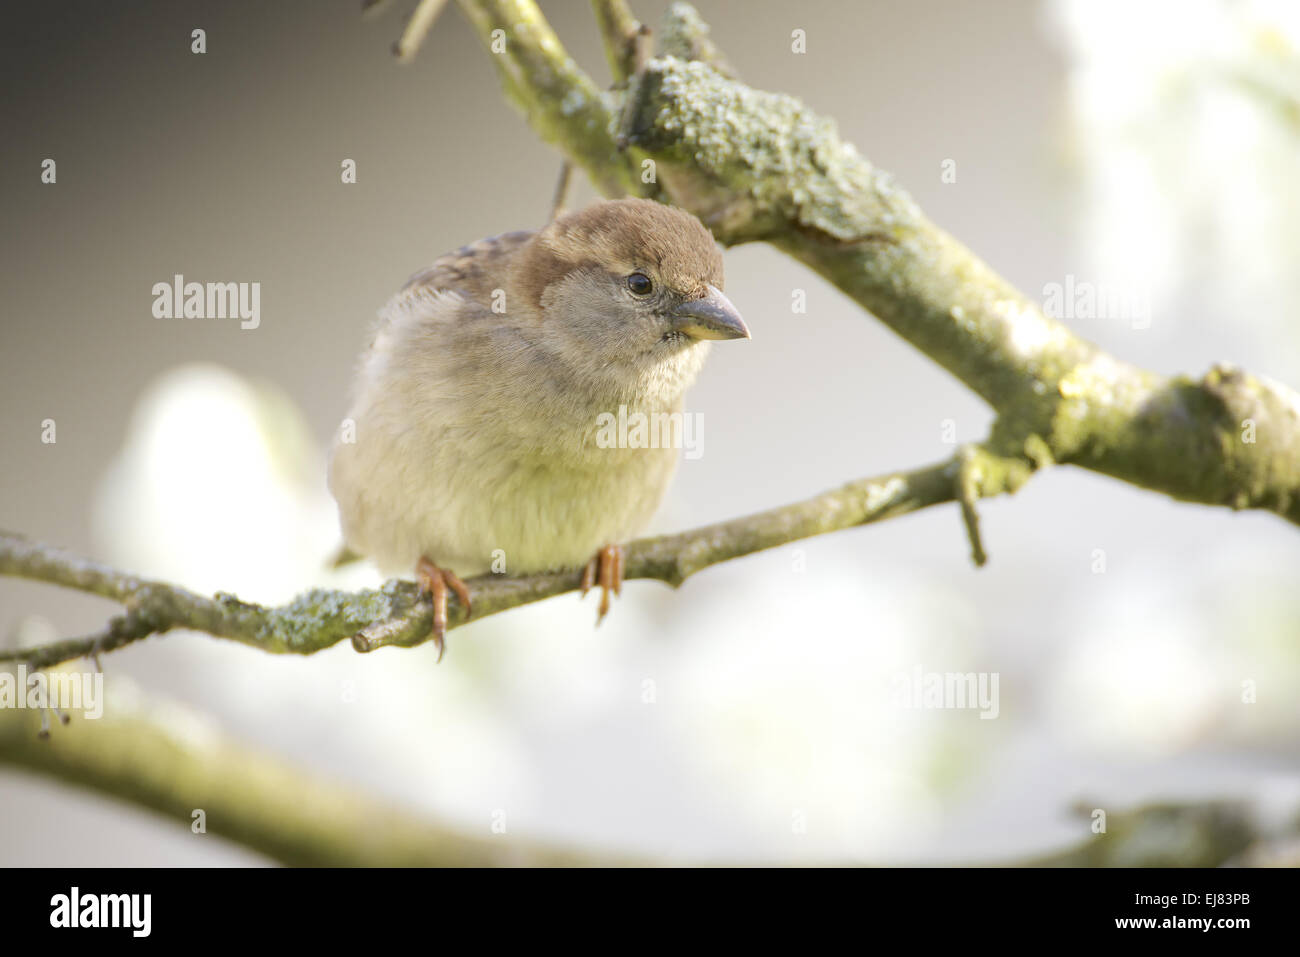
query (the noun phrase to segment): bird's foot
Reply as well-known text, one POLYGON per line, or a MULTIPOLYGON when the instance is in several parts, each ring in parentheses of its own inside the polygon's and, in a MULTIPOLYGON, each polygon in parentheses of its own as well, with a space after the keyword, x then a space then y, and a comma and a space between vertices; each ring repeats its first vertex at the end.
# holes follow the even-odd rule
POLYGON ((415 577, 421 591, 430 595, 433 605, 433 621, 431 636, 438 648, 438 662, 442 660, 445 649, 445 637, 447 622, 447 599, 449 590, 455 593, 459 602, 465 611, 466 620, 470 616, 472 609, 468 588, 461 579, 449 570, 440 568, 426 557, 421 557, 416 566, 415 577))
POLYGON ((615 596, 620 595, 623 581, 625 554, 624 546, 619 545, 607 545, 597 551, 584 570, 581 588, 583 597, 595 584, 601 588, 602 594, 598 609, 597 626, 609 611, 611 593, 615 596))

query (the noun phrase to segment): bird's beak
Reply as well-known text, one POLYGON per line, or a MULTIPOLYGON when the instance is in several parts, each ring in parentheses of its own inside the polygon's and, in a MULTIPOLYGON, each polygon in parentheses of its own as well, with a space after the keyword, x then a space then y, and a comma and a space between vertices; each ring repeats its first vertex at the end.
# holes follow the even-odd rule
POLYGON ((736 308, 720 290, 710 284, 705 297, 683 303, 672 310, 672 326, 674 330, 698 339, 709 339, 718 340, 727 339, 750 338, 750 332, 736 308))

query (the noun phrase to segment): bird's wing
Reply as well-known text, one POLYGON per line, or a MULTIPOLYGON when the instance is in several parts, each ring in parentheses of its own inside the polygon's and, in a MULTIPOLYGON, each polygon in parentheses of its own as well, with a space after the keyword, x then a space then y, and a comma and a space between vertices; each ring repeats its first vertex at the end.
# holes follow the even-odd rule
POLYGON ((441 256, 429 266, 412 276, 403 288, 402 293, 454 292, 467 300, 491 309, 495 291, 502 288, 509 271, 509 259, 535 234, 531 231, 516 231, 484 239, 441 256))
POLYGON ((509 272, 509 259, 535 234, 530 231, 518 231, 480 240, 439 257, 429 266, 413 275, 379 312, 377 324, 373 325, 369 351, 373 351, 380 340, 388 336, 395 326, 407 328, 433 322, 462 320, 470 315, 491 315, 495 292, 503 287, 509 272))

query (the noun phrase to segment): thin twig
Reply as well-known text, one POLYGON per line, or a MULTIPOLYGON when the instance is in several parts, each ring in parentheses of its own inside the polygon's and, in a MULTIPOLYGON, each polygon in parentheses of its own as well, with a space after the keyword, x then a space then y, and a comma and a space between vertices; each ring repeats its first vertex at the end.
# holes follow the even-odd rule
POLYGON ((421 0, 409 19, 399 40, 394 43, 393 54, 400 62, 407 63, 411 61, 423 44, 434 23, 448 0, 421 0))
POLYGON ((566 159, 561 165, 554 191, 550 218, 552 222, 564 213, 571 181, 572 164, 566 159))
MULTIPOLYGON (((278 654, 311 654, 350 638, 358 651, 419 644, 428 638, 432 612, 430 602, 413 581, 391 580, 380 588, 349 593, 315 588, 280 607, 262 607, 221 593, 209 598, 164 582, 142 580, 52 547, 0 534, 0 574, 60 584, 128 601, 128 610, 95 635, 0 653, 0 661, 22 661, 33 667, 46 667, 79 657, 90 657, 178 628, 197 630, 278 654)), ((959 462, 955 458, 928 467, 855 481, 804 501, 682 533, 634 541, 625 547, 624 578, 657 580, 676 586, 705 567, 794 541, 891 518, 957 499, 959 462)), ((516 577, 489 574, 468 580, 476 619, 581 588, 581 568, 516 577)), ((1012 491, 1023 481, 1024 464, 985 453, 978 494, 986 496, 1012 491)), ((465 610, 454 600, 448 608, 448 630, 465 623, 465 610)))
POLYGON ((650 34, 649 28, 636 19, 625 0, 592 0, 592 7, 602 38, 606 56, 616 89, 624 87, 647 57, 647 48, 643 42, 650 34))

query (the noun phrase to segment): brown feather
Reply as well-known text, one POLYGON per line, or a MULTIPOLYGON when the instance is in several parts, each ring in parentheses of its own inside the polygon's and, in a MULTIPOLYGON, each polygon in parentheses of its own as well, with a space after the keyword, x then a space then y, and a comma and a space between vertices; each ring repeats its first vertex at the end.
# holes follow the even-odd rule
POLYGON ((464 298, 491 308, 494 289, 502 288, 512 257, 536 235, 535 231, 515 231, 480 240, 439 257, 431 265, 412 276, 404 286, 402 291, 427 290, 457 291, 464 298))
POLYGON ((518 301, 535 314, 540 312, 540 300, 547 286, 564 278, 575 268, 598 263, 620 274, 652 269, 657 279, 687 297, 703 296, 705 284, 724 288, 722 253, 707 230, 691 214, 647 199, 629 198, 603 202, 562 216, 539 231, 518 231, 484 239, 442 256, 409 280, 402 292, 455 291, 468 300, 490 309, 496 289, 507 289, 507 311, 518 313, 512 306, 518 301))
POLYGON ((579 267, 598 263, 616 273, 628 274, 641 270, 654 271, 657 279, 685 296, 702 296, 707 283, 723 288, 723 256, 710 234, 694 216, 675 208, 637 197, 604 202, 561 217, 546 227, 520 251, 513 266, 512 285, 530 306, 536 307, 545 288, 579 267))

